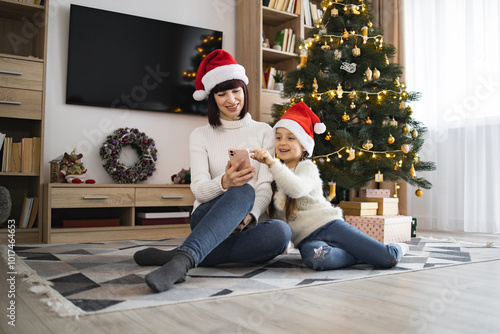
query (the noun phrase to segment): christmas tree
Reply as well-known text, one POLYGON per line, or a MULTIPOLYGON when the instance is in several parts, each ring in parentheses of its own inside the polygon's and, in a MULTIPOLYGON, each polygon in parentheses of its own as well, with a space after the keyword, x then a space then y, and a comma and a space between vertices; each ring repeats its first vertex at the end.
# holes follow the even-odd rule
POLYGON ((427 131, 421 123, 412 118, 412 110, 409 103, 419 99, 419 93, 406 91, 405 85, 400 79, 403 72, 402 66, 390 61, 396 53, 395 46, 383 42, 383 31, 372 24, 371 3, 359 0, 322 1, 324 14, 310 34, 310 38, 300 43, 300 63, 295 70, 287 72, 282 95, 291 101, 289 105, 275 105, 273 116, 276 122, 293 103, 303 101, 318 115, 328 129, 323 135, 315 135, 315 148, 313 160, 318 165, 325 185, 330 181, 336 182, 337 188, 350 189, 363 187, 371 181, 405 181, 419 188, 429 189, 432 184, 418 175, 417 172, 435 170, 435 163, 420 161, 418 154, 424 142, 422 135, 427 131))

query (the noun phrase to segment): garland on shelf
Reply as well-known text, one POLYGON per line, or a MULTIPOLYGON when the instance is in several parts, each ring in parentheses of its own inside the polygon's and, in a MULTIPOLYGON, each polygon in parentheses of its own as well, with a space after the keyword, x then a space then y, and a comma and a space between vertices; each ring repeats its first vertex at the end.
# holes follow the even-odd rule
POLYGON ((155 163, 157 159, 157 151, 154 140, 142 132, 135 128, 118 128, 112 135, 108 136, 100 151, 103 166, 106 171, 117 183, 126 184, 141 182, 145 180, 152 175, 155 168, 155 163), (125 166, 120 159, 120 154, 123 147, 130 145, 139 152, 139 158, 132 166, 125 166))

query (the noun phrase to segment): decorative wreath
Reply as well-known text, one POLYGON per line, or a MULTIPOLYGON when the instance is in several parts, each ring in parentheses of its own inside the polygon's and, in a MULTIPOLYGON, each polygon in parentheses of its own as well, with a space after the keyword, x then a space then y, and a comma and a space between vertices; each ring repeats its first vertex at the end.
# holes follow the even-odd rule
POLYGON ((154 140, 142 132, 135 128, 119 128, 111 135, 109 135, 100 150, 100 155, 103 160, 102 163, 104 168, 107 172, 117 183, 126 184, 141 182, 145 180, 152 175, 155 168, 155 163, 157 159, 157 151, 154 140), (126 166, 120 161, 120 156, 123 146, 131 145, 139 154, 139 158, 137 162, 131 166, 126 166))

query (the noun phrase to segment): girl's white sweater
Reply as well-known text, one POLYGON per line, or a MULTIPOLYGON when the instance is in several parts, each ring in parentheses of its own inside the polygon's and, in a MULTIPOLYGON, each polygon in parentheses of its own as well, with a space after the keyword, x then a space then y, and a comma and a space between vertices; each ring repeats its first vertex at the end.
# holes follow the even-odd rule
POLYGON ((306 237, 325 224, 333 220, 342 219, 342 210, 338 207, 334 207, 326 199, 323 194, 322 181, 317 167, 311 160, 306 160, 298 163, 294 170, 290 170, 286 165, 279 163, 275 163, 270 169, 271 172, 277 185, 277 190, 274 196, 274 205, 276 209, 277 218, 286 221, 284 210, 285 208, 286 195, 297 200, 297 211, 291 216, 287 222, 292 230, 292 241, 296 246, 306 237))

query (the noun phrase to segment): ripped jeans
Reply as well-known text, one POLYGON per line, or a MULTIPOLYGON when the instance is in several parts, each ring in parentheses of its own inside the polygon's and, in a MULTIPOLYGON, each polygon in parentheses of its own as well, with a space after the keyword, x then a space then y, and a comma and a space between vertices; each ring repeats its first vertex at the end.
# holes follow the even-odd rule
POLYGON ((385 245, 364 233, 342 220, 334 220, 317 229, 299 243, 297 247, 305 264, 310 268, 319 271, 337 269, 350 266, 361 263, 366 263, 377 267, 390 268, 396 265, 400 260, 402 256, 402 250, 400 246, 396 244, 385 245))

